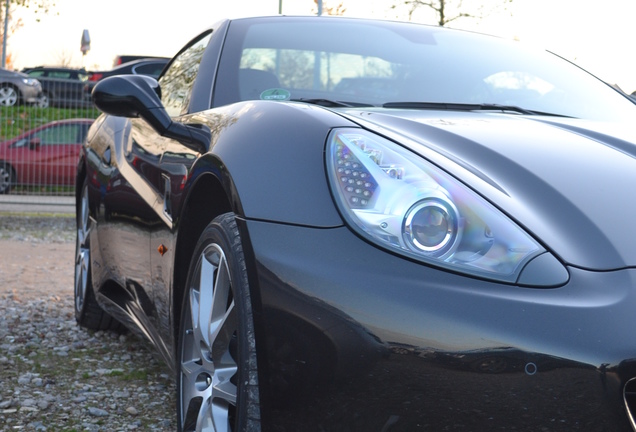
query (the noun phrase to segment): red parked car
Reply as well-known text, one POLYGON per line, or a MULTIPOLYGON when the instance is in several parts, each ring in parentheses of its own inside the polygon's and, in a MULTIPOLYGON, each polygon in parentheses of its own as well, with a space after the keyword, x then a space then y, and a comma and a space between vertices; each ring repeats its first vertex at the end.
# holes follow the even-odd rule
POLYGON ((29 131, 11 140, 0 143, 0 194, 7 193, 15 184, 28 185, 73 185, 75 180, 76 168, 80 148, 86 137, 89 127, 93 123, 93 119, 70 119, 51 122, 29 131))

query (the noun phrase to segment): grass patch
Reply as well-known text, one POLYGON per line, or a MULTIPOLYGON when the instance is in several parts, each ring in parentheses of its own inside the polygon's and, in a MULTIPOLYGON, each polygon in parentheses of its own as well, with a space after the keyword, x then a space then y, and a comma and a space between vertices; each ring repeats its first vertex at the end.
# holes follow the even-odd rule
POLYGON ((123 376, 122 379, 126 381, 133 381, 138 380, 143 381, 147 381, 149 376, 148 371, 144 370, 133 370, 123 376))
POLYGON ((86 118, 95 119, 99 116, 100 112, 97 108, 93 107, 70 109, 48 107, 50 108, 42 108, 31 106, 19 105, 17 106, 0 108, 0 139, 7 140, 15 137, 27 131, 52 121, 65 119, 78 118, 86 118))
POLYGON ((61 196, 70 196, 74 195, 75 190, 75 186, 49 185, 17 185, 12 189, 12 193, 23 194, 37 195, 38 194, 52 196, 58 195, 61 196))

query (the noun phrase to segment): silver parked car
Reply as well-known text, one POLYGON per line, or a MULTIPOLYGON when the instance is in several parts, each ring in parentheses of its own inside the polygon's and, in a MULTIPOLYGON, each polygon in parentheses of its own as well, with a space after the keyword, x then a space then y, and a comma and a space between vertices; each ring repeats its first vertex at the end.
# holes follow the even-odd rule
POLYGON ((0 106, 13 106, 20 103, 33 104, 38 103, 42 95, 42 87, 40 82, 36 79, 30 77, 23 73, 11 71, 6 69, 0 68, 0 106))

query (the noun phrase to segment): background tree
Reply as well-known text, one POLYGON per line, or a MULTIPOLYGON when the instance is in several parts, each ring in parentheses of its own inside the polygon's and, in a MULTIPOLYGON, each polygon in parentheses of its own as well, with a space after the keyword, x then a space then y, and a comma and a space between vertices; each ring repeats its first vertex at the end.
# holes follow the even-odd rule
POLYGON ((56 64, 54 65, 61 67, 71 67, 72 62, 73 58, 73 55, 71 51, 64 49, 62 49, 56 53, 56 64))
MULTIPOLYGON (((469 2, 470 5, 464 4, 464 0, 407 0, 402 3, 409 8, 408 14, 410 20, 414 12, 418 9, 423 7, 434 13, 437 25, 444 26, 451 22, 463 18, 482 19, 498 10, 507 6, 513 0, 495 0, 495 3, 490 5, 479 2, 479 5, 475 5, 475 2, 469 2)), ((394 4, 393 8, 397 7, 394 4)))
MULTIPOLYGON (((14 33, 23 26, 23 22, 21 18, 13 19, 18 9, 29 9, 37 16, 36 21, 39 22, 41 16, 47 15, 55 5, 51 0, 0 0, 0 52, 2 52, 5 46, 5 27, 7 31, 7 37, 14 33), (8 26, 4 25, 8 17, 8 26), (7 8, 7 3, 9 7, 7 8)), ((11 59, 7 51, 5 56, 5 60, 11 59)))

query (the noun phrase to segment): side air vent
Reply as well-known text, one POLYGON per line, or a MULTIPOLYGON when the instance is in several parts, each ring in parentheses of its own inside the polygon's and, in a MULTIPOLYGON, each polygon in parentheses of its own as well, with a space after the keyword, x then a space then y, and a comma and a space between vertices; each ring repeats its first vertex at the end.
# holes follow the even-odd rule
POLYGON ((632 427, 636 432, 636 377, 627 382, 624 388, 624 400, 629 419, 632 427))

